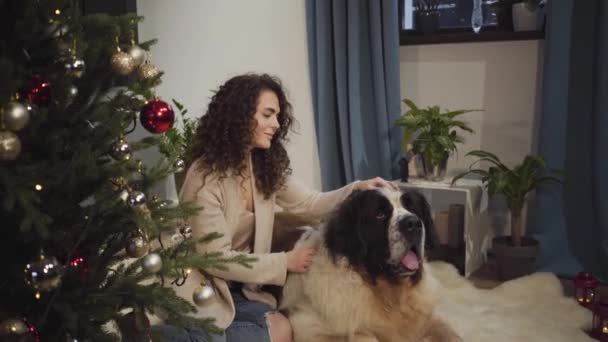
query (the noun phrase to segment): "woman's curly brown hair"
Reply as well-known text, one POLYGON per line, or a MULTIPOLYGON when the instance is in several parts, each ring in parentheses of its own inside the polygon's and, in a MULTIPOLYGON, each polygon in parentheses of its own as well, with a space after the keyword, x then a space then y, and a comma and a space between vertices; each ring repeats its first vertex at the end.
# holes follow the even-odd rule
POLYGON ((221 178, 226 177, 229 170, 241 175, 246 175, 247 148, 252 143, 253 129, 256 124, 254 117, 257 107, 260 94, 266 90, 274 92, 278 98, 280 111, 277 117, 280 126, 273 136, 270 149, 253 149, 252 154, 253 169, 255 177, 256 186, 264 195, 267 199, 284 185, 287 176, 291 173, 290 162, 284 144, 293 121, 292 107, 287 98, 281 83, 277 78, 264 74, 246 74, 231 78, 218 89, 212 97, 206 113, 201 118, 197 127, 193 149, 193 160, 198 159, 205 178, 212 173, 217 173, 221 178))

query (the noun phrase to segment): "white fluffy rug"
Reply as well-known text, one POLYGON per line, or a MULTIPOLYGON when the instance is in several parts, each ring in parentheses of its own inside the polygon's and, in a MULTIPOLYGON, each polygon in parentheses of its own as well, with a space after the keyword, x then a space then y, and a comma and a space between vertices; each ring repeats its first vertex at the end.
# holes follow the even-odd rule
POLYGON ((466 342, 533 341, 562 341, 566 342, 585 341, 593 341, 582 329, 589 330, 593 316, 590 311, 582 307, 572 298, 564 296, 562 286, 556 276, 550 273, 538 273, 506 282, 491 290, 477 289, 469 281, 459 275, 454 267, 444 262, 433 262, 429 264, 431 272, 442 285, 444 294, 438 309, 441 316, 448 321, 466 342))

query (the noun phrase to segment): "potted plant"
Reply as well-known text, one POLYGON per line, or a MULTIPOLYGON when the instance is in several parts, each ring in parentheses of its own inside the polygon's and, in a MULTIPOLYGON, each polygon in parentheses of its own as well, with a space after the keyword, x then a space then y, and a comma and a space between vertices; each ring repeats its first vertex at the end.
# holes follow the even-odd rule
POLYGON ((547 168, 544 159, 538 156, 526 156, 522 163, 511 168, 507 167, 497 156, 489 152, 478 150, 467 153, 467 155, 479 158, 470 165, 469 170, 458 175, 452 180, 452 184, 464 176, 471 174, 481 176, 481 180, 489 195, 501 194, 505 197, 511 218, 511 236, 501 236, 493 238, 493 248, 496 258, 499 277, 504 280, 511 279, 528 274, 534 271, 536 257, 539 251, 539 242, 533 238, 522 236, 522 225, 523 221, 522 212, 528 193, 549 182, 561 183, 559 171, 547 168), (487 169, 473 168, 481 162, 487 162, 491 165, 487 169))
POLYGON ((425 178, 430 180, 437 181, 442 180, 445 175, 449 154, 457 150, 457 144, 464 142, 463 138, 459 135, 456 129, 460 129, 472 133, 473 131, 466 122, 457 119, 464 114, 476 110, 468 110, 442 111, 439 106, 435 106, 423 108, 417 107, 414 102, 408 99, 402 101, 410 108, 396 121, 396 125, 404 126, 405 130, 403 138, 403 148, 406 155, 419 155, 421 158, 425 178), (408 145, 412 146, 410 151, 408 145))
POLYGON ((424 35, 428 35, 432 34, 438 30, 439 26, 439 13, 438 9, 439 5, 439 0, 416 0, 416 10, 415 15, 416 29, 424 35))
POLYGON ((542 0, 498 0, 491 5, 495 10, 497 18, 497 22, 499 29, 502 29, 518 31, 528 31, 537 30, 537 17, 538 15, 537 10, 541 4, 542 0))
POLYGON ((512 5, 513 27, 515 31, 533 31, 538 29, 538 14, 537 10, 541 1, 539 0, 515 0, 512 5))
POLYGON ((498 0, 493 3, 489 6, 494 9, 494 12, 496 16, 497 24, 497 28, 502 31, 513 31, 513 27, 512 6, 516 0, 498 0))

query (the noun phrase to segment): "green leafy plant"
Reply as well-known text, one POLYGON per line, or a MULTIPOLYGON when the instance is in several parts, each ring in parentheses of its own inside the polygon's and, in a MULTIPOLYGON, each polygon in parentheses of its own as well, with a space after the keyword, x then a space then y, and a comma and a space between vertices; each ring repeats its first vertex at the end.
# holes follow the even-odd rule
POLYGON ((418 12, 425 12, 427 13, 434 12, 438 11, 439 4, 439 0, 416 0, 416 8, 418 12))
POLYGON ((159 148, 160 153, 173 160, 181 159, 187 167, 192 163, 192 150, 198 120, 184 117, 188 111, 182 104, 173 99, 174 104, 180 112, 183 122, 183 129, 180 130, 175 127, 173 127, 166 132, 161 140, 159 148))
POLYGON ((469 169, 453 178, 452 185, 458 180, 468 175, 473 174, 481 176, 481 180, 488 192, 489 197, 498 194, 503 194, 506 200, 509 209, 511 213, 511 241, 514 246, 520 246, 522 233, 522 211, 528 193, 549 182, 554 182, 561 183, 561 179, 556 176, 561 176, 561 171, 547 168, 543 157, 529 155, 525 157, 522 163, 517 165, 512 168, 507 167, 495 154, 480 150, 473 150, 466 155, 479 158, 470 165, 469 169), (481 162, 486 162, 491 165, 486 169, 480 168, 473 168, 481 162))
POLYGON ((426 158, 434 165, 439 165, 441 161, 457 149, 457 144, 465 141, 457 132, 457 128, 473 134, 473 131, 466 122, 457 119, 460 115, 477 110, 464 110, 446 111, 442 113, 439 106, 435 106, 424 108, 420 108, 412 101, 404 98, 403 102, 410 108, 396 121, 396 125, 405 127, 403 139, 403 146, 404 152, 408 153, 408 144, 412 144, 412 152, 415 154, 421 154, 426 158), (417 132, 417 137, 413 137, 417 132))

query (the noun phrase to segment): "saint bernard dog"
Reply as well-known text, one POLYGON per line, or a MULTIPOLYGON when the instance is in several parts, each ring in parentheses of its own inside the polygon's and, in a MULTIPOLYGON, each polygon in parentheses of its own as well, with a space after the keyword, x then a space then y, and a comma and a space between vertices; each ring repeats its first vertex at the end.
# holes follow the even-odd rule
POLYGON ((461 341, 460 337, 442 320, 435 314, 434 309, 438 300, 438 285, 429 273, 425 272, 425 252, 435 234, 428 201, 419 193, 409 190, 399 191, 384 189, 355 191, 342 203, 319 230, 309 229, 302 234, 297 244, 316 247, 318 251, 307 273, 290 273, 283 289, 280 309, 288 315, 293 328, 295 342, 377 341, 384 342, 417 341, 461 341))

